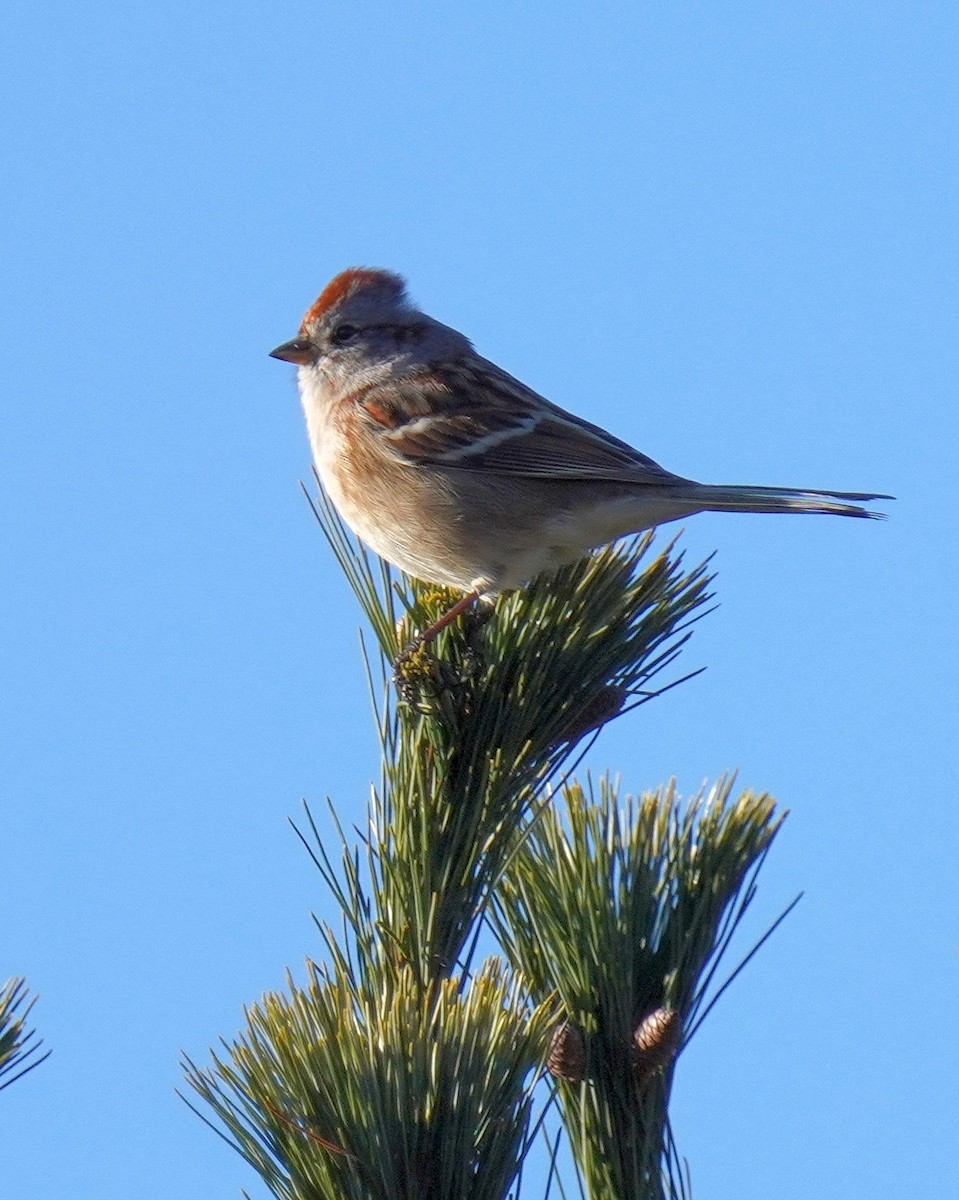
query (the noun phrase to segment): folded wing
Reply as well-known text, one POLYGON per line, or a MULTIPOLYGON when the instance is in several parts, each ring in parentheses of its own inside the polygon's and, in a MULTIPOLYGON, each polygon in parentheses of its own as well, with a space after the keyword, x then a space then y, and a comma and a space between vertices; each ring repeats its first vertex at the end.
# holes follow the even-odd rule
POLYGON ((470 364, 437 364, 417 376, 364 389, 356 397, 393 454, 409 462, 432 463, 449 468, 556 479, 600 480, 654 484, 685 482, 627 444, 599 428, 555 406, 491 364, 479 359, 470 364))

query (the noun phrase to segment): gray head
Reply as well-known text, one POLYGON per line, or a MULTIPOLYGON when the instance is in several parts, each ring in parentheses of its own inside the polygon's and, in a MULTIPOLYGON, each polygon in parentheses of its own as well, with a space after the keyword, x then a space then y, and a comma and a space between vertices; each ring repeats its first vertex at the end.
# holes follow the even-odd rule
POLYGON ((396 274, 383 270, 350 268, 335 277, 306 312, 297 337, 271 351, 272 356, 293 363, 332 384, 362 376, 369 379, 393 376, 434 359, 457 357, 472 349, 466 337, 420 312, 407 297, 404 281, 396 274))

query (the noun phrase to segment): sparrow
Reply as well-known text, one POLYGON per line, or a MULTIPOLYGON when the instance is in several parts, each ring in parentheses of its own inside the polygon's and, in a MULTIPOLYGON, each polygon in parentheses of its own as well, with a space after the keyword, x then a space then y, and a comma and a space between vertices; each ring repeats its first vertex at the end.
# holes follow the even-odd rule
POLYGON ((378 554, 409 575, 464 592, 463 598, 419 639, 426 641, 476 601, 522 586, 542 572, 552 572, 617 538, 706 511, 830 514, 860 518, 881 517, 862 505, 890 497, 877 493, 700 483, 673 473, 603 428, 564 410, 477 353, 466 336, 416 308, 400 275, 381 269, 351 268, 336 275, 306 312, 296 337, 272 350, 272 357, 295 364, 313 457, 321 482, 347 525, 378 554))

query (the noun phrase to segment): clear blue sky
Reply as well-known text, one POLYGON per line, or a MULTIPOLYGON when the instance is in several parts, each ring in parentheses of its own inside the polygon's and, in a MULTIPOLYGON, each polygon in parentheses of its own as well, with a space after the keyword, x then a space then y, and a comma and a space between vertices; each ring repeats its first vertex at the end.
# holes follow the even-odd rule
POLYGON ((793 811, 761 881, 757 928, 803 888, 807 899, 717 1009, 680 1064, 673 1116, 698 1196, 744 1199, 958 1194, 959 852, 955 789, 956 698, 957 194, 959 6, 927 2, 487 4, 10 3, 0 18, 0 214, 3 578, 0 602, 4 864, 0 877, 0 977, 23 972, 42 997, 33 1015, 54 1057, 0 1097, 0 1161, 10 1197, 94 1199, 266 1195, 257 1178, 174 1097, 180 1048, 197 1058, 242 1024, 242 1008, 320 949, 309 911, 328 912, 322 886, 285 819, 330 794, 346 822, 359 819, 379 762, 356 642, 357 612, 296 485, 309 466, 292 369, 267 358, 333 272, 358 263, 403 271, 421 304, 546 395, 604 425, 676 471, 705 480, 884 490, 898 496, 889 523, 715 515, 691 521, 685 543, 694 560, 717 549, 719 610, 700 625, 682 665, 709 671, 613 727, 590 755, 635 791, 676 775, 686 792, 731 766, 793 811))

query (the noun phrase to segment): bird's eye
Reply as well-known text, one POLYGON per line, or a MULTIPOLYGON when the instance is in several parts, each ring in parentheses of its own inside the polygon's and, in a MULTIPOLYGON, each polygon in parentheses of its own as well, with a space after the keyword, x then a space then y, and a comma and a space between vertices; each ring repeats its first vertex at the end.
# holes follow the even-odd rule
POLYGON ((343 324, 336 327, 331 334, 331 342, 335 345, 343 345, 350 341, 359 331, 358 327, 348 324, 343 324))

